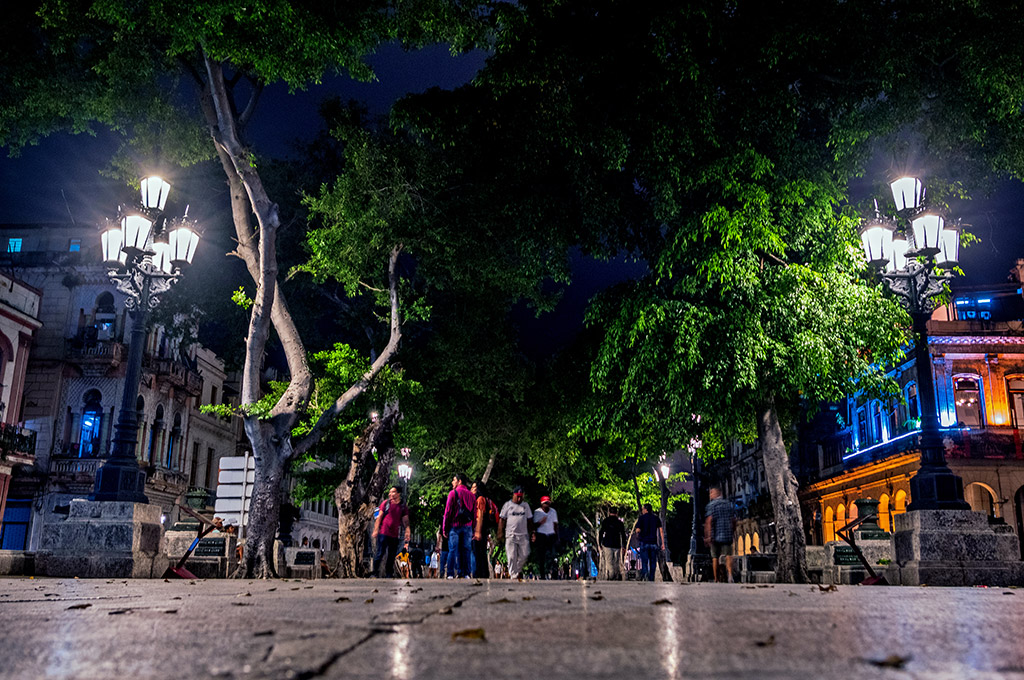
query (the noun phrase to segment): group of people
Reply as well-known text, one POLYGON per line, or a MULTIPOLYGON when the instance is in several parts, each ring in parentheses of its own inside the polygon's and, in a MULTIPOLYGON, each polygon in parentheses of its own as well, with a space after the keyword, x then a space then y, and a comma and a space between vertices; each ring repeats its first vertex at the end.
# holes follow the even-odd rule
MULTIPOLYGON (((511 498, 498 510, 483 481, 471 482, 464 473, 453 475, 436 544, 427 563, 430 577, 449 578, 489 578, 493 575, 522 580, 527 559, 533 554, 540 578, 551 578, 558 537, 558 516, 549 496, 541 496, 539 508, 534 509, 526 502, 523 487, 514 487, 511 498), (492 533, 496 534, 497 544, 504 543, 508 565, 495 564, 493 573, 489 557, 492 533)), ((624 557, 633 545, 639 557, 639 580, 653 581, 660 556, 665 549, 665 535, 661 520, 649 504, 644 504, 630 539, 616 507, 611 509, 599 528, 601 579, 622 580, 624 557)), ((407 549, 411 536, 409 513, 398 487, 393 487, 379 507, 373 530, 375 545, 373 574, 394 578, 397 566, 404 578, 413 571, 407 549)), ((724 557, 728 581, 733 582, 731 548, 736 520, 731 503, 723 499, 720 488, 711 488, 705 514, 704 540, 711 550, 714 579, 718 580, 720 559, 724 557)))

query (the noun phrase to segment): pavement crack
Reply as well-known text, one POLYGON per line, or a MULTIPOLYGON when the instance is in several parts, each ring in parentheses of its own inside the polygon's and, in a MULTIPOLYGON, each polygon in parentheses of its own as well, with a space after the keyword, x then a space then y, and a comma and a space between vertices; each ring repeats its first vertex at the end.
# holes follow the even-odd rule
POLYGON ((347 647, 337 651, 332 654, 322 663, 314 668, 299 672, 294 677, 298 680, 307 680, 324 676, 330 669, 335 664, 341 659, 381 633, 381 631, 371 630, 364 636, 347 647))
POLYGON ((478 590, 452 600, 436 600, 432 598, 429 605, 421 605, 394 611, 386 612, 373 616, 370 620, 370 624, 380 626, 411 625, 421 624, 430 617, 439 614, 443 609, 460 607, 464 603, 482 592, 478 590))

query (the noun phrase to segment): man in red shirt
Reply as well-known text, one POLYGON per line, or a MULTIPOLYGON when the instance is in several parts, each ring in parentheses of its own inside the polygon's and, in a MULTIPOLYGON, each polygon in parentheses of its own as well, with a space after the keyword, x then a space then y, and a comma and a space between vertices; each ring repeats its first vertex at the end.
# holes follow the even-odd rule
POLYGON ((457 565, 459 578, 469 578, 472 531, 476 499, 470 490, 468 477, 462 473, 457 473, 452 480, 452 490, 448 495, 442 525, 444 533, 448 536, 448 554, 447 577, 454 579, 457 565))
POLYGON ((402 502, 401 494, 397 487, 391 487, 388 496, 381 504, 376 518, 372 535, 376 543, 376 552, 373 572, 374 576, 380 576, 380 569, 382 558, 384 561, 386 578, 393 578, 395 574, 395 558, 398 552, 400 531, 404 529, 404 545, 408 545, 411 537, 408 508, 402 502))

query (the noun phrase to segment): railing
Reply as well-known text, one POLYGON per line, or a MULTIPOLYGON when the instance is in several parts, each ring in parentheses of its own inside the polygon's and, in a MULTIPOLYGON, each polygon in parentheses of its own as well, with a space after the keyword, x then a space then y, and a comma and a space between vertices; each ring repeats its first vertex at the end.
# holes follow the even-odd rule
POLYGON ((82 337, 66 339, 66 356, 70 361, 78 363, 103 363, 118 364, 124 360, 125 352, 125 347, 122 343, 111 340, 97 340, 89 341, 82 337))
POLYGON ((154 373, 159 380, 168 382, 175 386, 183 389, 194 397, 202 393, 202 379, 200 375, 184 364, 173 359, 148 356, 144 356, 143 366, 154 373))
POLYGON ((37 432, 28 429, 6 424, 0 424, 0 454, 6 456, 17 455, 29 457, 34 456, 35 451, 37 432))
POLYGON ((80 480, 93 480, 99 467, 104 463, 106 459, 94 458, 55 458, 50 461, 49 472, 51 477, 59 481, 80 480))

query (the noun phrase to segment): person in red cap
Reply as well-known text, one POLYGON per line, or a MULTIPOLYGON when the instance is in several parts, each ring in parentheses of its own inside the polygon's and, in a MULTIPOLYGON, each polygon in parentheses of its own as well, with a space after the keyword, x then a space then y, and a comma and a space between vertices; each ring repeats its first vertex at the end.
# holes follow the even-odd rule
POLYGON ((549 563, 553 557, 553 553, 558 537, 558 518, 556 510, 551 507, 551 498, 543 495, 540 500, 541 506, 534 511, 533 522, 535 529, 532 536, 540 578, 545 579, 551 577, 552 569, 549 563))

